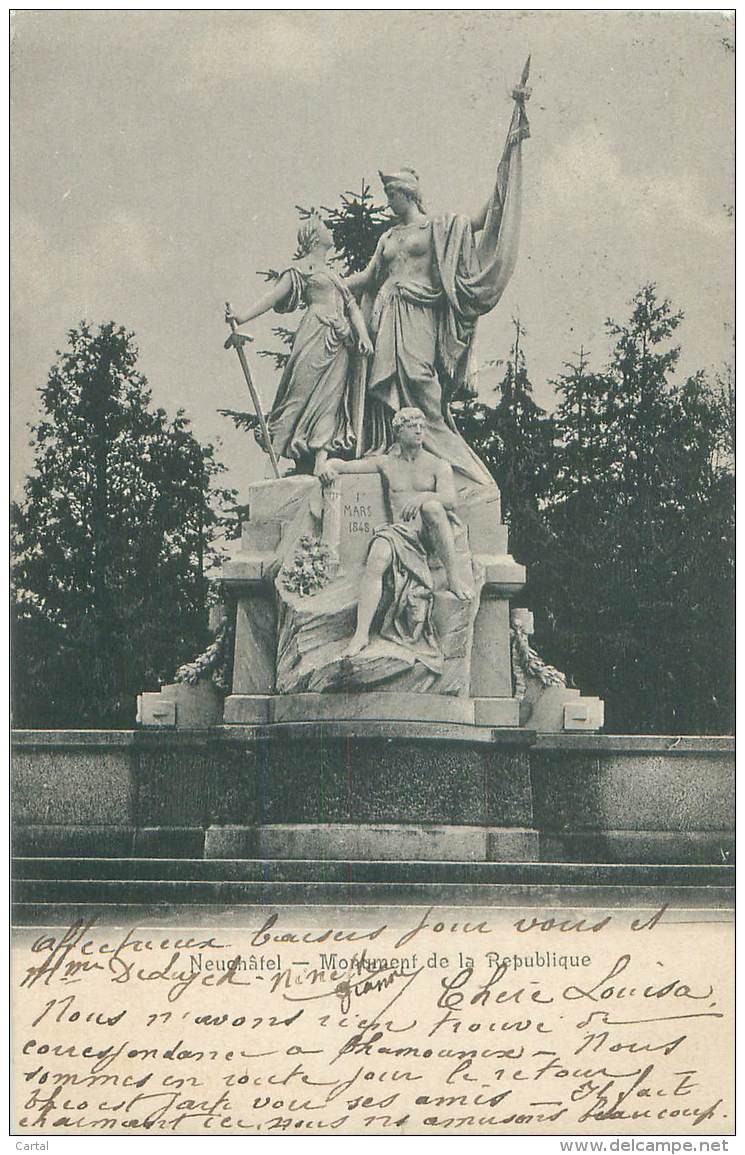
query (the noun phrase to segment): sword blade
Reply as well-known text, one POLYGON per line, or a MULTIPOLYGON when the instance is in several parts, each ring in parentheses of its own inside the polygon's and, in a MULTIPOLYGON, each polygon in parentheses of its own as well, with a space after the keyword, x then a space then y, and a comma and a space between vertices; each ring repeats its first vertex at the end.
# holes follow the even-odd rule
MULTIPOLYGON (((236 350, 243 372, 245 380, 251 396, 255 412, 258 418, 263 439, 269 455, 275 477, 280 479, 280 473, 276 455, 270 439, 266 421, 257 391, 253 383, 245 352, 241 344, 236 344, 236 350)), ((230 325, 232 332, 237 332, 237 325, 231 318, 230 325)))

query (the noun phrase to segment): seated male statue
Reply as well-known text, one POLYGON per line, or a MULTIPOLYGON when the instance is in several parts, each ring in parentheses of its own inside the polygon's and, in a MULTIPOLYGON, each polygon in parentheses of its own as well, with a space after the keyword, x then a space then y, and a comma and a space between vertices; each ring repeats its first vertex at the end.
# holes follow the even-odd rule
POLYGON ((320 475, 321 484, 329 486, 340 473, 380 473, 391 522, 375 529, 361 582, 355 633, 345 653, 350 658, 369 645, 371 625, 386 592, 392 593, 380 630, 382 638, 415 648, 422 661, 436 668, 440 651, 431 618, 434 585, 427 558, 429 550, 439 558, 445 570, 448 588, 459 600, 470 601, 474 594, 458 571, 452 524, 459 522, 455 514, 456 494, 451 465, 422 448, 426 422, 424 415, 418 408, 401 408, 392 419, 394 443, 388 453, 346 462, 329 459, 320 475))

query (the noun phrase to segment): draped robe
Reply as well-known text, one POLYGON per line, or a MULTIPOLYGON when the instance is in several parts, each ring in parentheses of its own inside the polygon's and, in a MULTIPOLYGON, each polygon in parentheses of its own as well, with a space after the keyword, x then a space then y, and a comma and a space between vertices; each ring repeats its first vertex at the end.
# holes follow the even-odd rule
POLYGON ((295 335, 291 353, 282 375, 268 420, 268 432, 277 456, 293 459, 312 467, 313 454, 320 449, 342 452, 352 450, 356 441, 348 382, 355 374, 354 336, 348 314, 351 294, 336 273, 326 268, 307 273, 291 266, 287 271, 291 284, 290 293, 275 306, 275 313, 290 313, 302 305, 308 305, 295 335), (334 290, 331 303, 314 304, 314 287, 330 284, 334 290))
POLYGON ((515 267, 519 235, 522 172, 521 143, 530 133, 522 99, 517 101, 484 223, 476 240, 469 217, 451 214, 432 218, 429 224, 434 287, 401 277, 387 277, 380 241, 376 257, 373 291, 362 301, 375 346, 367 383, 367 400, 362 441, 364 452, 380 453, 391 445, 390 419, 399 408, 411 406, 421 409, 426 419, 424 448, 452 464, 459 489, 495 484, 488 470, 458 432, 450 408, 450 402, 477 394, 476 322, 498 303, 515 267))

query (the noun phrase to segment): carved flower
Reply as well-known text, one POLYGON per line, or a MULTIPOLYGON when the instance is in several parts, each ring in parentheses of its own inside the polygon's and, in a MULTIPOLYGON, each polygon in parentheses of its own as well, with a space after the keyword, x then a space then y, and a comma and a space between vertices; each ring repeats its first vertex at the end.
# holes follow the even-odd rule
POLYGON ((330 553, 327 547, 319 540, 306 535, 299 540, 297 551, 291 562, 285 564, 280 572, 279 578, 284 588, 301 596, 307 596, 324 588, 330 579, 329 568, 330 553))

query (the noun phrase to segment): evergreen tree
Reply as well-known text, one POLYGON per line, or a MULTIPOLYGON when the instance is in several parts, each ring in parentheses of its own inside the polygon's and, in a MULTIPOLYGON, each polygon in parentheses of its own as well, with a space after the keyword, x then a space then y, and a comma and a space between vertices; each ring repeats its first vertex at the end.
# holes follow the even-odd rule
POLYGON ((607 375, 589 372, 589 355, 582 346, 575 362, 565 363, 563 375, 554 383, 559 399, 554 415, 555 431, 562 450, 555 455, 551 491, 554 502, 570 497, 588 510, 597 499, 598 493, 620 479, 616 468, 617 436, 615 421, 613 384, 607 375))
POLYGON ((53 366, 41 394, 43 417, 31 430, 36 464, 25 485, 25 498, 12 508, 14 611, 14 683, 17 726, 92 726, 131 725, 136 693, 169 679, 178 665, 204 646, 206 636, 208 568, 217 558, 217 537, 230 491, 218 487, 221 468, 211 447, 198 444, 182 411, 170 422, 162 409, 153 409, 146 380, 137 370, 133 335, 109 322, 95 332, 85 324, 69 332, 69 347, 53 366))
POLYGON ((346 276, 364 269, 372 258, 380 236, 391 226, 391 213, 385 206, 376 204, 369 185, 363 180, 359 194, 348 191, 342 194, 339 205, 330 209, 324 207, 322 211, 327 214, 326 223, 332 232, 337 257, 341 273, 346 276))
POLYGON ((522 340, 526 334, 518 319, 513 317, 515 337, 499 388, 500 396, 497 405, 489 405, 477 400, 455 403, 453 411, 459 430, 487 467, 499 486, 502 497, 502 516, 510 531, 510 547, 518 561, 529 565, 540 560, 548 533, 541 510, 550 483, 553 448, 553 422, 534 400, 522 340))
POLYGON ((556 467, 547 510, 552 536, 540 590, 551 632, 544 644, 546 655, 607 701, 607 727, 613 731, 685 732, 727 729, 731 679, 725 634, 712 628, 711 611, 718 614, 729 600, 731 531, 731 476, 720 450, 725 432, 721 406, 701 373, 678 385, 673 378, 680 351, 669 343, 682 318, 649 284, 636 295, 628 324, 607 323, 616 345, 606 373, 589 373, 584 351, 556 383, 561 398, 557 413, 556 467), (705 588, 718 582, 716 599, 707 598, 705 588))

